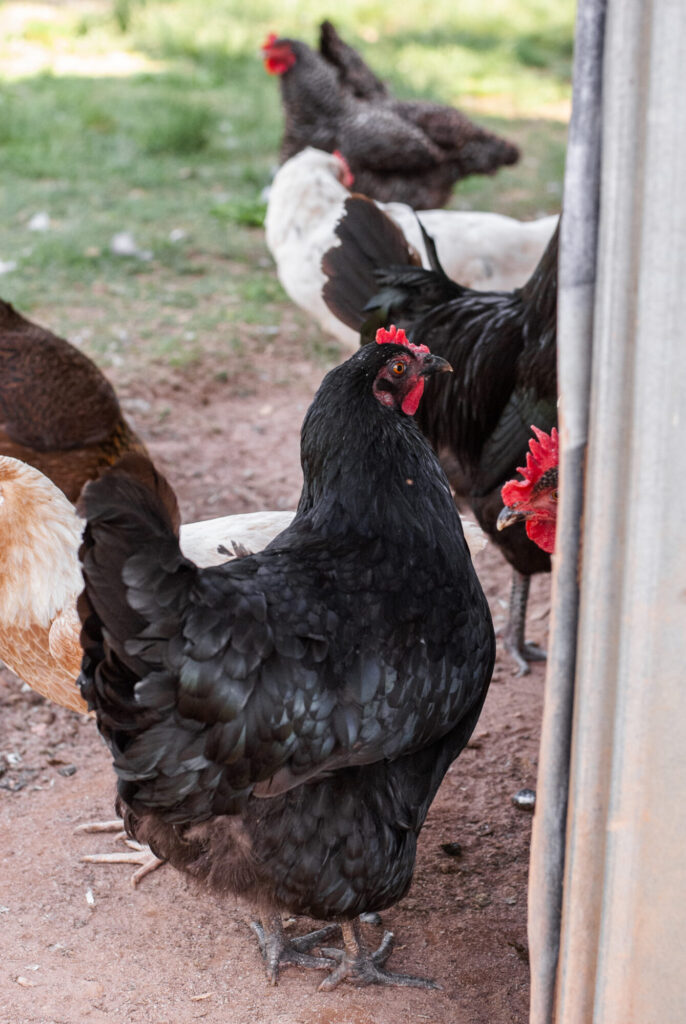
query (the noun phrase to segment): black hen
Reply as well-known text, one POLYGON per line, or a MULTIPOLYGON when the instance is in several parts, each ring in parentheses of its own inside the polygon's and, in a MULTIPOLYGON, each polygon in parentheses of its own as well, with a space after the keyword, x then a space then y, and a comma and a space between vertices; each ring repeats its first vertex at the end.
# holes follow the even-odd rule
POLYGON ((383 202, 400 201, 419 209, 439 208, 448 201, 455 181, 474 173, 493 173, 501 166, 515 163, 520 156, 516 146, 477 125, 455 108, 422 100, 397 101, 350 46, 341 41, 330 23, 322 25, 321 54, 300 41, 269 36, 263 47, 266 70, 279 76, 286 124, 280 154, 282 163, 309 145, 330 152, 340 149, 354 174, 356 190, 383 202))
POLYGON ((531 574, 550 571, 550 557, 529 540, 522 524, 502 533, 497 530, 497 518, 503 506, 499 490, 525 460, 532 423, 547 433, 557 424, 556 329, 558 228, 527 285, 512 292, 484 292, 467 289, 445 277, 433 250, 434 271, 419 268, 401 233, 377 206, 360 196, 345 201, 346 212, 336 231, 342 244, 326 253, 322 266, 328 279, 323 295, 331 311, 368 341, 370 329, 392 322, 407 330, 415 344, 425 343, 452 363, 454 374, 448 379, 432 382, 430 398, 421 408, 417 421, 443 459, 456 491, 466 495, 481 526, 514 568, 513 584, 505 642, 522 673, 528 672, 528 661, 545 657, 536 646, 524 643, 526 607, 531 574))
POLYGON ((81 554, 86 588, 80 600, 85 655, 83 691, 113 754, 121 808, 131 834, 176 866, 219 891, 245 895, 259 907, 263 924, 255 926, 270 978, 276 980, 280 962, 335 969, 323 984, 326 989, 348 976, 361 983, 429 984, 382 968, 393 946, 391 936, 372 959, 360 940, 358 914, 384 909, 402 897, 411 882, 418 834, 440 782, 475 727, 493 669, 494 639, 488 608, 474 571, 444 473, 412 418, 428 377, 448 365, 425 350, 390 343, 365 347, 326 376, 306 416, 300 445, 305 483, 294 522, 263 551, 217 568, 199 569, 181 555, 175 531, 176 509, 171 491, 146 460, 130 457, 85 490, 86 526, 81 554), (347 948, 308 954, 339 926, 288 943, 280 926, 281 910, 342 922, 347 948))

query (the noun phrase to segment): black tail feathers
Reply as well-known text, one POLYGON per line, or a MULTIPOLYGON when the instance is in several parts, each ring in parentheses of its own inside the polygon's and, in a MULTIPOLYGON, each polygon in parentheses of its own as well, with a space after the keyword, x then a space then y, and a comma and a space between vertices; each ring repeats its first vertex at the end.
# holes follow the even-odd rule
POLYGON ((323 298, 334 315, 352 329, 359 331, 367 318, 365 307, 380 288, 374 272, 383 268, 403 266, 421 266, 421 260, 413 248, 409 246, 401 229, 367 197, 353 196, 344 201, 344 214, 335 231, 342 244, 329 250, 322 259, 322 270, 328 279, 323 290, 323 298))

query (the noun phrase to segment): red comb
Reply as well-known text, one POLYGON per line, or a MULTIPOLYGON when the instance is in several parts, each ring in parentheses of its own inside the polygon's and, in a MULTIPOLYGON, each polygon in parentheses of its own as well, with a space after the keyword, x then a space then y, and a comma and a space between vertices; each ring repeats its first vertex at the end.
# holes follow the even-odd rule
POLYGON ((272 32, 273 33, 269 33, 261 47, 262 50, 265 51, 271 48, 271 47, 277 40, 279 38, 276 33, 272 32))
POLYGON ((505 505, 511 505, 516 501, 521 501, 528 497, 532 488, 548 469, 558 465, 559 457, 558 431, 554 427, 549 435, 532 424, 531 428, 535 435, 529 442, 529 451, 526 458, 526 466, 517 468, 517 472, 523 476, 524 480, 510 480, 502 487, 501 496, 505 505))
POLYGON ((392 343, 404 346, 411 350, 416 355, 422 353, 429 353, 429 348, 425 345, 416 346, 411 343, 407 337, 403 329, 398 329, 395 325, 391 325, 389 329, 379 328, 376 334, 376 340, 377 344, 392 343))
POLYGON ((529 440, 529 451, 526 458, 526 467, 517 467, 517 471, 531 484, 535 484, 548 469, 558 464, 558 431, 554 427, 549 435, 534 425, 530 426, 536 437, 529 440))

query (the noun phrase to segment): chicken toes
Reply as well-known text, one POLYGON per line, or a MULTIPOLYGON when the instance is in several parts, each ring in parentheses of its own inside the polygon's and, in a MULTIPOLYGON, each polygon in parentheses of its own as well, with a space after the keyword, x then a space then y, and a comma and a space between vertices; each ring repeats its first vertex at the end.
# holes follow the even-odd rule
POLYGON ((80 861, 90 863, 121 863, 138 864, 139 866, 130 879, 132 886, 136 887, 145 876, 166 862, 157 857, 148 847, 128 837, 121 819, 115 819, 109 821, 89 822, 79 826, 75 829, 75 833, 86 833, 117 832, 115 839, 123 839, 130 850, 108 853, 83 855, 80 861))
POLYGON ((386 971, 384 967, 392 952, 395 940, 392 932, 386 931, 377 950, 370 952, 362 936, 359 919, 350 922, 342 922, 342 928, 345 944, 345 949, 322 947, 321 952, 339 961, 338 965, 319 986, 320 991, 331 991, 345 980, 360 987, 375 984, 440 989, 437 983, 429 979, 386 971))
POLYGON ((311 955, 308 951, 341 934, 338 924, 329 925, 300 937, 290 939, 285 935, 280 915, 269 915, 262 923, 255 921, 251 922, 251 927, 257 937, 260 950, 265 965, 268 980, 273 985, 277 984, 281 966, 292 964, 300 967, 320 970, 331 968, 336 961, 329 957, 311 955))

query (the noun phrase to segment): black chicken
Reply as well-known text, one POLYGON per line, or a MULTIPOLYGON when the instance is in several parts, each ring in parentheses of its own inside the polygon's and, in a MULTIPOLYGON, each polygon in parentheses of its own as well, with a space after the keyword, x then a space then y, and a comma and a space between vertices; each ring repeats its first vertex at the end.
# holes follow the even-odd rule
POLYGON ((538 647, 524 642, 525 615, 531 574, 550 571, 550 557, 528 539, 523 523, 501 533, 496 524, 503 505, 500 489, 525 459, 532 424, 547 432, 557 423, 556 338, 558 227, 527 285, 512 292, 485 292, 470 290, 445 277, 429 239, 434 270, 422 270, 400 231, 380 209, 361 196, 346 200, 344 216, 336 230, 342 244, 330 250, 322 261, 327 280, 323 295, 331 311, 368 341, 370 328, 392 322, 406 329, 415 343, 428 343, 436 353, 450 360, 455 371, 449 380, 432 382, 430 399, 419 412, 418 424, 441 455, 455 490, 467 497, 480 524, 513 567, 513 581, 505 643, 522 674, 529 672, 528 661, 546 657, 538 647))
POLYGON ((300 41, 269 36, 263 47, 266 71, 279 76, 286 125, 279 155, 282 163, 309 145, 328 152, 341 151, 351 167, 357 191, 383 202, 400 201, 419 209, 438 208, 448 201, 455 181, 474 173, 492 174, 501 166, 515 163, 519 157, 518 147, 478 126, 457 109, 423 100, 402 101, 395 99, 351 47, 342 42, 329 22, 322 26, 321 54, 300 41))
POLYGON ((424 349, 392 342, 367 346, 326 376, 305 418, 300 441, 304 483, 294 522, 263 551, 216 568, 199 569, 181 555, 176 534, 177 510, 170 488, 145 459, 130 456, 85 490, 86 525, 81 553, 85 585, 79 604, 84 649, 83 690, 114 758, 120 803, 130 833, 177 867, 219 891, 245 895, 258 906, 263 923, 255 925, 268 975, 275 982, 281 963, 334 969, 321 987, 332 988, 341 980, 431 986, 429 981, 384 970, 392 948, 392 934, 371 954, 362 942, 358 914, 387 907, 403 897, 411 881, 417 838, 439 784, 474 730, 494 665, 494 638, 488 607, 473 568, 445 475, 413 420, 427 377, 450 366, 424 349), (338 931, 338 923, 289 943, 279 917, 285 911, 341 922, 346 949, 323 947, 320 957, 307 952, 338 931))

